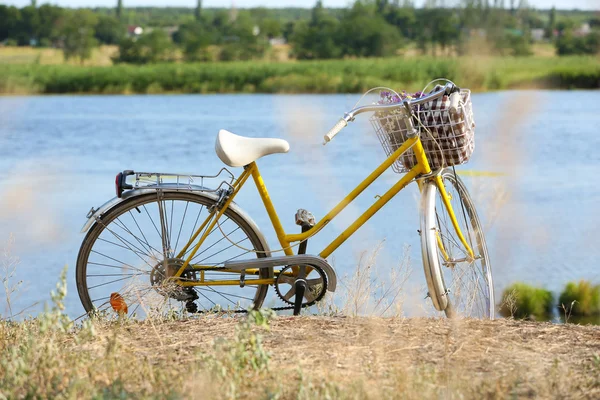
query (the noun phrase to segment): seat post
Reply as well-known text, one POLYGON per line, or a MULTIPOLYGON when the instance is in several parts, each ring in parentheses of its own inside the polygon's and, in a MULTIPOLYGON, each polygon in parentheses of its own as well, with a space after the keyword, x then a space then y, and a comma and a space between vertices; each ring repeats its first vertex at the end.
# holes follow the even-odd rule
POLYGON ((252 162, 244 167, 246 169, 250 169, 254 182, 268 214, 279 241, 286 255, 295 255, 290 247, 290 243, 286 241, 285 237, 286 235, 280 220, 277 214, 265 184, 259 171, 258 167, 255 162, 252 162))

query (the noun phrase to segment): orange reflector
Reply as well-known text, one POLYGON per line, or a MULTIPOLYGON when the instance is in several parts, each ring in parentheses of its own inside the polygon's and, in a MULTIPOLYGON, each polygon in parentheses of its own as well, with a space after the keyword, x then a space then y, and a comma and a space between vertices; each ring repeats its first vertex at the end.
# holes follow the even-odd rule
POLYGON ((127 304, 121 295, 117 293, 112 293, 110 297, 110 303, 114 311, 120 314, 122 313, 127 315, 128 311, 127 304))

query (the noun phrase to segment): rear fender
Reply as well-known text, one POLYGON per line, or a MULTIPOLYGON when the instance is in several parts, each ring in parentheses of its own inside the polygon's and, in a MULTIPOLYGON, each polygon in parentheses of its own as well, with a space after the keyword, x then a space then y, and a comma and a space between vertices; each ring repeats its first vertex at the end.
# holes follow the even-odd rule
MULTIPOLYGON (((122 202, 132 198, 150 193, 156 193, 156 188, 148 189, 140 188, 138 189, 130 190, 123 193, 121 198, 115 197, 105 203, 97 209, 92 208, 87 216, 87 220, 81 230, 81 234, 89 231, 96 222, 104 215, 122 202)), ((183 190, 176 184, 163 184, 159 186, 163 192, 184 192, 189 193, 215 201, 219 201, 219 197, 218 193, 206 191, 207 189, 203 187, 194 185, 188 185, 187 190, 183 190)), ((234 202, 230 202, 229 208, 240 216, 258 236, 259 240, 261 241, 266 252, 267 257, 271 256, 269 246, 264 236, 252 218, 234 202)))

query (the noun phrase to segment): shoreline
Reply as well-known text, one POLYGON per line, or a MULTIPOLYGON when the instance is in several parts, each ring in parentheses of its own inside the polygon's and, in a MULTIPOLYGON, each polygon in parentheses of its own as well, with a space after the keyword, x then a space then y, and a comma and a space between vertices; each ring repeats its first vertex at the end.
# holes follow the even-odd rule
POLYGON ((516 58, 458 58, 444 59, 424 57, 406 59, 398 58, 305 61, 273 63, 261 61, 182 64, 174 63, 170 64, 94 66, 17 64, 0 65, 0 95, 71 94, 118 95, 141 94, 237 94, 241 93, 262 94, 361 94, 371 88, 380 86, 409 91, 421 90, 424 84, 437 77, 445 77, 475 92, 490 92, 502 90, 534 89, 600 89, 600 58, 572 56, 549 59, 538 57, 516 58))
MULTIPOLYGON (((40 97, 53 97, 74 96, 89 97, 87 96, 106 97, 112 97, 159 96, 220 96, 224 95, 239 96, 296 96, 300 95, 309 96, 340 96, 361 95, 365 92, 324 93, 304 92, 290 93, 286 92, 221 92, 199 93, 179 92, 136 93, 116 93, 88 92, 58 93, 4 93, 0 92, 0 98, 17 98, 40 97)), ((596 88, 577 88, 543 87, 539 88, 533 87, 526 87, 520 88, 516 88, 485 90, 472 90, 472 94, 481 94, 505 92, 539 92, 586 91, 592 92, 596 91, 600 91, 600 87, 596 88)))

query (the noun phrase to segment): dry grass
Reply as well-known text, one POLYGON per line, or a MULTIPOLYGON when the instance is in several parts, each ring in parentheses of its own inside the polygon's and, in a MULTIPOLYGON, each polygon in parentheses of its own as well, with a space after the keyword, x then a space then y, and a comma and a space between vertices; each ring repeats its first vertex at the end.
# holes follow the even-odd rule
POLYGON ((255 398, 444 398, 453 399, 525 397, 556 398, 598 398, 600 394, 600 328, 507 320, 490 321, 426 319, 325 317, 279 317, 266 324, 248 324, 244 318, 205 317, 197 319, 154 322, 96 322, 76 331, 45 331, 34 344, 23 339, 36 330, 36 323, 0 324, 0 348, 1 352, 0 393, 8 397, 88 397, 255 398))
MULTIPOLYGON (((571 398, 594 399, 600 397, 600 327, 527 322, 508 319, 488 321, 423 318, 326 316, 278 317, 265 310, 244 315, 209 315, 191 318, 176 314, 141 321, 112 317, 86 319, 77 326, 65 316, 63 302, 66 295, 66 269, 52 294, 52 305, 36 318, 20 322, 0 319, 0 398, 144 398, 271 399, 389 399, 571 398)), ((336 314, 389 314, 389 309, 401 306, 403 277, 408 273, 409 260, 404 259, 387 281, 375 268, 378 250, 363 255, 356 272, 343 281, 348 292, 345 304, 336 314)))
MULTIPOLYGON (((52 65, 63 64, 80 65, 81 63, 77 60, 64 61, 63 50, 52 48, 18 47, 4 46, 0 46, 0 64, 31 64, 52 65)), ((93 49, 91 58, 85 61, 83 65, 92 66, 107 66, 112 65, 112 58, 118 50, 117 46, 111 45, 104 45, 93 49)))

